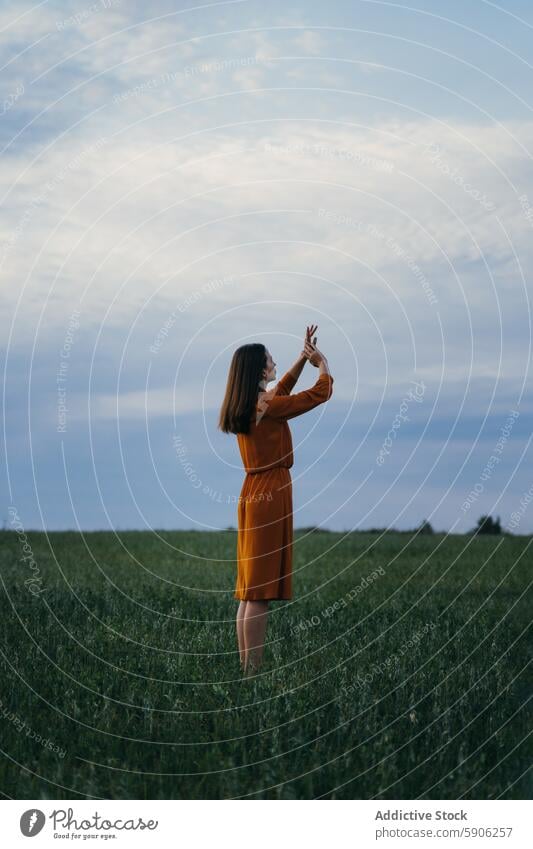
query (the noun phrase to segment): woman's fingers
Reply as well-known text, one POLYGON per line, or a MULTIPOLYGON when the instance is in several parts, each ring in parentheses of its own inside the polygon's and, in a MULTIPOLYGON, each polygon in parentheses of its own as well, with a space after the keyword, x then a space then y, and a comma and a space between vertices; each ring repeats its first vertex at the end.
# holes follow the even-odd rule
MULTIPOLYGON (((306 342, 304 347, 304 351, 306 355, 307 356, 311 356, 315 354, 320 354, 318 355, 322 356, 322 353, 316 348, 315 344, 310 342, 306 342)), ((316 341, 316 336, 315 338, 315 343, 316 341)))
MULTIPOLYGON (((307 358, 313 357, 318 351, 316 347, 317 337, 315 336, 312 342, 310 337, 306 338, 304 345, 304 353, 307 358)), ((312 328, 312 327, 307 330, 312 328)))

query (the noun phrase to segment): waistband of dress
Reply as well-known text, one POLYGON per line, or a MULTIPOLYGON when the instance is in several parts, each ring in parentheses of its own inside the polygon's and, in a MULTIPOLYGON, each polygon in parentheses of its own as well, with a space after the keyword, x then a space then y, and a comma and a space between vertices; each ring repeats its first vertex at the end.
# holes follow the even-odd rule
POLYGON ((253 471, 246 471, 246 474, 250 475, 265 474, 276 469, 284 469, 289 471, 291 467, 283 465, 279 465, 275 466, 271 466, 266 469, 257 470, 253 471))

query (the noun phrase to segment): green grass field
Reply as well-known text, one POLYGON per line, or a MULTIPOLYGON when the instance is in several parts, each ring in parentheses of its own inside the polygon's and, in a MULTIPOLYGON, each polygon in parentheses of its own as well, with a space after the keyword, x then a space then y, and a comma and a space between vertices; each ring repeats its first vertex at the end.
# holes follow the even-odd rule
POLYGON ((0 533, 0 571, 2 579, 2 751, 0 790, 9 798, 65 798, 436 799, 529 798, 533 797, 531 723, 531 537, 466 536, 354 533, 295 533, 293 602, 272 602, 262 674, 257 680, 241 681, 235 635, 235 532, 160 532, 26 534, 35 563, 22 559, 21 537, 8 531, 0 533))

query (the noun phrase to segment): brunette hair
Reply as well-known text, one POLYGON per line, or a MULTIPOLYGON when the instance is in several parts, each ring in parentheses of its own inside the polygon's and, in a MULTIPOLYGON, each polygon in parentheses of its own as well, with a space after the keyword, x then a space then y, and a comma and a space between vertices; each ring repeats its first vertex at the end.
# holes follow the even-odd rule
POLYGON ((262 372, 267 363, 267 351, 265 345, 261 343, 251 343, 239 347, 234 353, 231 361, 224 398, 222 404, 219 417, 218 428, 225 433, 249 433, 251 419, 258 398, 259 388, 259 383, 262 378, 262 372))

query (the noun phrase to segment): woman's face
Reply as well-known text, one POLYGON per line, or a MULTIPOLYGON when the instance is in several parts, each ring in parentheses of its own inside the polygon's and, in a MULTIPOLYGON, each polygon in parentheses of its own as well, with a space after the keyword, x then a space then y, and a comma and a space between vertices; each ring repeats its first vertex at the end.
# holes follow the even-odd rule
POLYGON ((276 375, 276 365, 274 362, 270 353, 267 348, 267 362, 265 370, 266 374, 265 381, 269 382, 275 379, 276 375))

